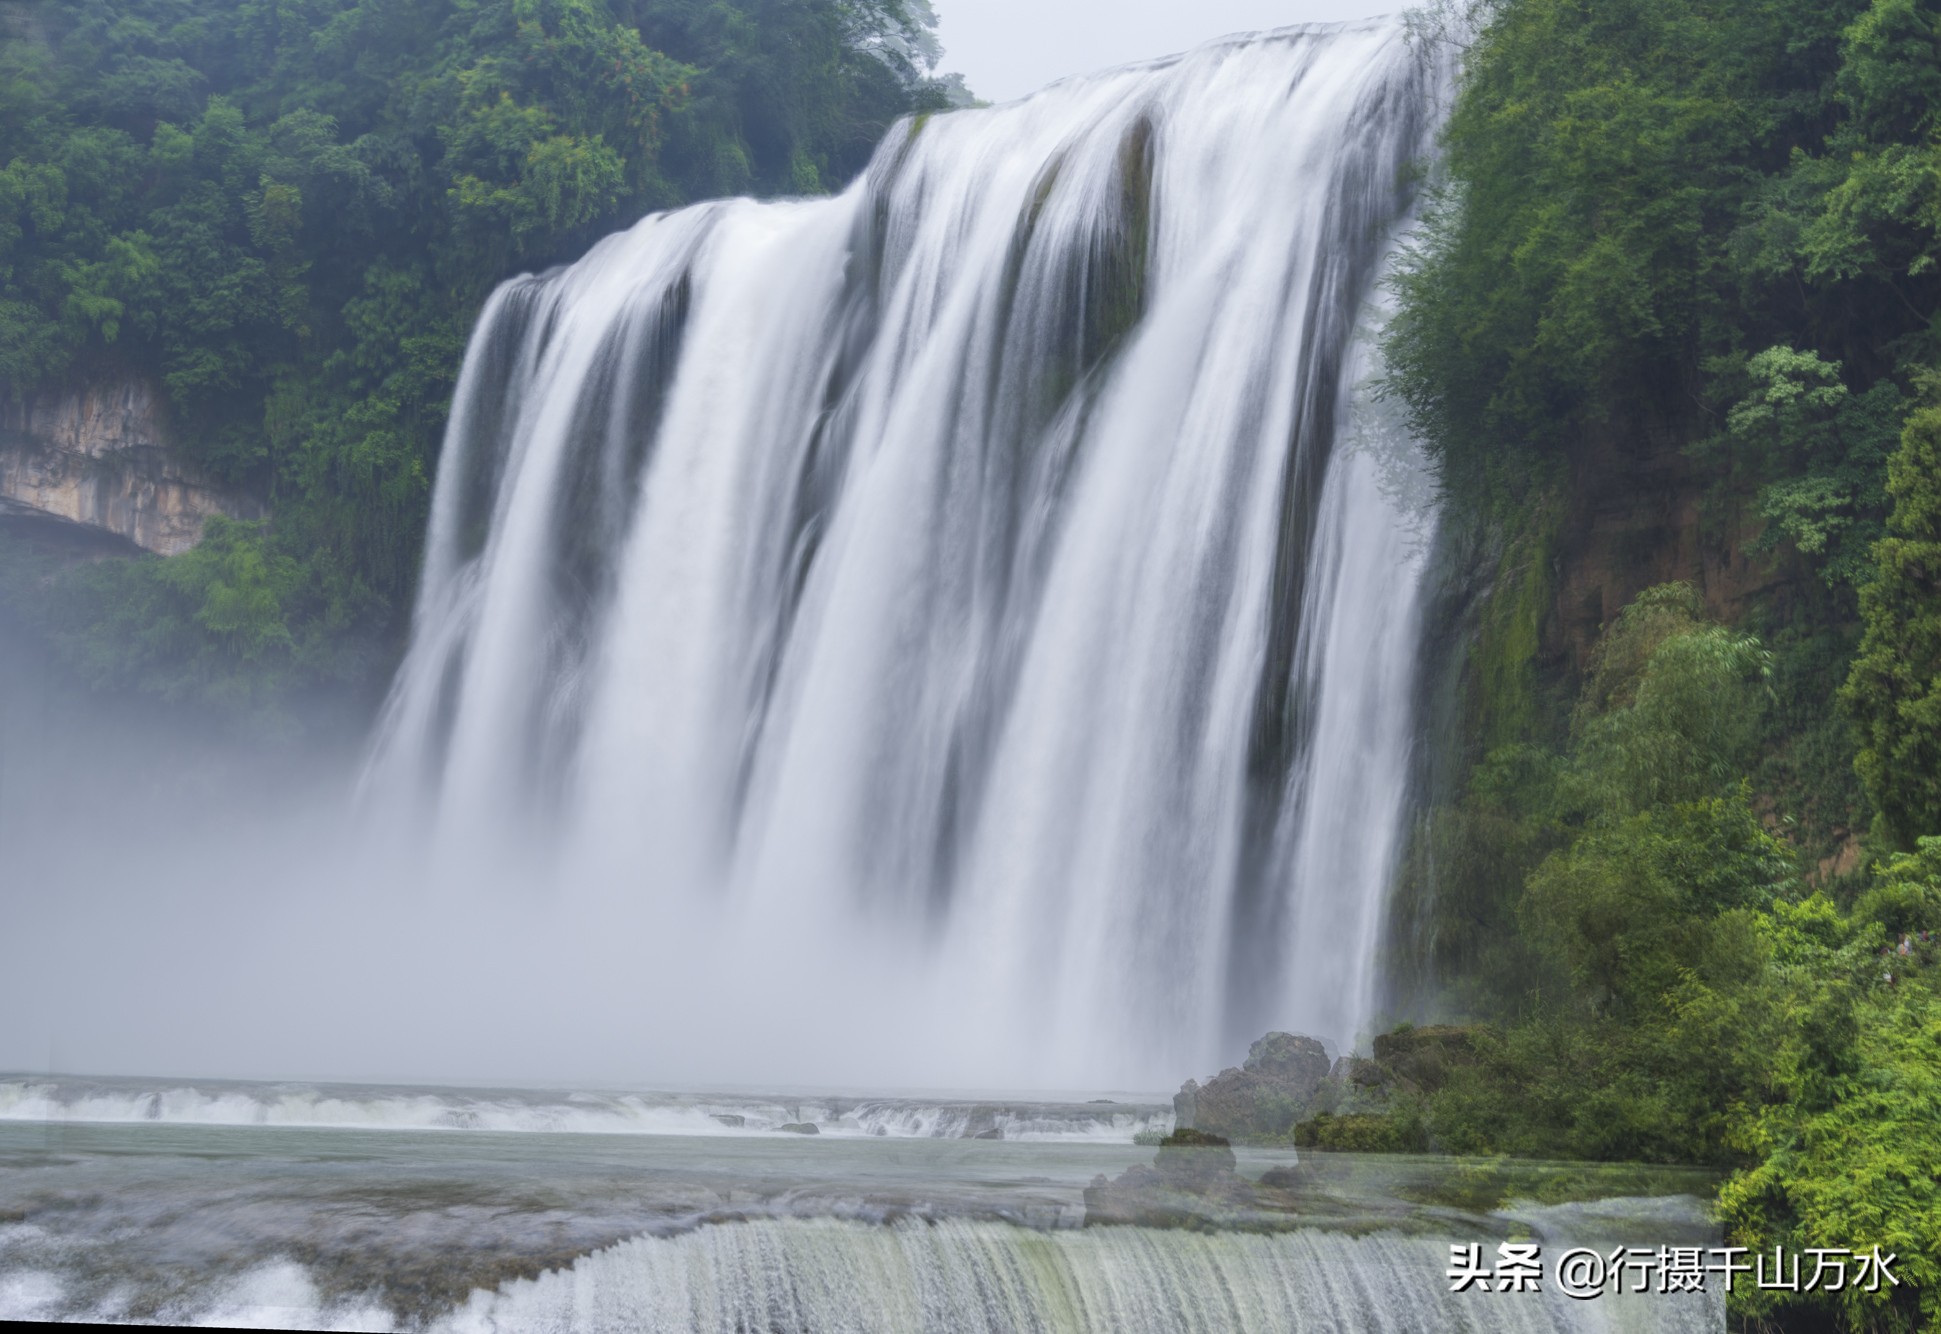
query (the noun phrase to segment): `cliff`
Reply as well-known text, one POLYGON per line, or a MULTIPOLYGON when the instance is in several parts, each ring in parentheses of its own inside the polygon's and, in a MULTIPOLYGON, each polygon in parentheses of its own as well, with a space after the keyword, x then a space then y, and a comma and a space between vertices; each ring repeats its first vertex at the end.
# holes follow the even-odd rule
POLYGON ((127 378, 56 393, 22 394, 0 388, 0 516, 55 520, 121 538, 147 550, 168 556, 193 547, 207 518, 215 515, 258 520, 268 512, 261 500, 212 482, 180 458, 170 445, 162 396, 146 382, 127 378))
POLYGON ((1750 549, 1762 526, 1744 496, 1723 496, 1706 505, 1713 476, 1689 457, 1688 445, 1698 425, 1688 421, 1615 424, 1591 432, 1573 452, 1562 517, 1553 548, 1554 592, 1543 646, 1576 677, 1605 625, 1644 588, 1672 581, 1687 581, 1697 590, 1709 615, 1726 624, 1739 624, 1756 605, 1788 595, 1798 574, 1769 555, 1755 555, 1750 549))

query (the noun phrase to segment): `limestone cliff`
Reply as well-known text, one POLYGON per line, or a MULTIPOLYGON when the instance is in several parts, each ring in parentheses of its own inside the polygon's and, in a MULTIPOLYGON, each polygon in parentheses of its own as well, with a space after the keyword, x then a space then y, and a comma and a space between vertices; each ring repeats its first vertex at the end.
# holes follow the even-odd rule
POLYGON ((0 515, 51 518, 117 536, 155 553, 176 554, 196 544, 204 521, 214 514, 247 519, 264 518, 267 509, 259 500, 205 478, 170 448, 162 395, 146 382, 126 378, 57 393, 20 394, 0 387, 0 515))

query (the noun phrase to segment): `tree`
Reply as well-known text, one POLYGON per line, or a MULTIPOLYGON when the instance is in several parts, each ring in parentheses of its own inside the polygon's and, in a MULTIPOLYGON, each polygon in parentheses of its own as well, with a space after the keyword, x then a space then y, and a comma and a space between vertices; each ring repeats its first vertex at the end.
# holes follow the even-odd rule
MULTIPOLYGON (((1919 836, 1941 833, 1941 403, 1929 403, 1908 417, 1899 448, 1889 465, 1887 489, 1893 500, 1885 537, 1874 548, 1875 576, 1860 593, 1865 635, 1840 698, 1863 734, 1855 765, 1896 846, 1911 847, 1919 836)), ((1930 394, 1941 390, 1941 382, 1929 379, 1930 394)))

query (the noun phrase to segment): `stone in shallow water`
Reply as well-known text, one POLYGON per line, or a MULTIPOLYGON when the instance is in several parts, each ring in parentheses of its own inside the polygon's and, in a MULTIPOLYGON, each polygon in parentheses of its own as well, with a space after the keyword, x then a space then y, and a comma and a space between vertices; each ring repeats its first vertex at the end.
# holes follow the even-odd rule
POLYGON ((817 1124, 810 1122, 800 1122, 798 1123, 786 1123, 779 1127, 782 1132, 804 1135, 816 1135, 820 1133, 817 1124))

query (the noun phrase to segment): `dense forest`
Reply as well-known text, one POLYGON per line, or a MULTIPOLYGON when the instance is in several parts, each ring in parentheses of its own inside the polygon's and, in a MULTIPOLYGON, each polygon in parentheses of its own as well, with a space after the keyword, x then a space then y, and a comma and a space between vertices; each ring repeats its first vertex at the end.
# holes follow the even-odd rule
POLYGON ((1443 728, 1454 756, 1418 834, 1402 902, 1418 910, 1419 1017, 1467 1019, 1476 1060, 1410 1112, 1413 1131, 1449 1151, 1711 1163, 1723 1171, 1722 1214, 1736 1241, 1763 1247, 1880 1247, 1901 1256, 1899 1289, 1826 1295, 1734 1290, 1739 1317, 1785 1328, 1941 1329, 1941 623, 1941 9, 1925 0, 1502 0, 1440 17, 1472 37, 1426 222, 1398 275, 1389 380, 1434 456, 1448 504, 1447 558, 1477 590, 1443 728), (1587 536, 1612 509, 1645 540, 1599 544, 1587 536))
MULTIPOLYGON (((1396 974, 1420 979, 1394 1016, 1461 1024, 1470 1061, 1392 1113, 1395 1145, 1460 1153, 1697 1163, 1718 1169, 1724 1223, 1741 1245, 1892 1250, 1901 1286, 1806 1296, 1737 1286, 1734 1315, 1762 1329, 1941 1330, 1941 675, 1941 7, 1929 0, 1488 0, 1424 17, 1423 38, 1470 44, 1421 229, 1396 275, 1387 382, 1430 450, 1443 488, 1446 688, 1436 692, 1438 752, 1398 898, 1396 974), (1629 543, 1590 544, 1591 509, 1614 498, 1637 520, 1629 543)), ((381 682, 409 604, 437 443, 467 331, 489 289, 508 275, 565 260, 648 210, 724 193, 818 193, 848 180, 895 117, 962 102, 963 88, 936 80, 929 6, 909 0, 12 0, 0 21, 0 382, 15 393, 129 372, 164 386, 183 450, 199 468, 269 499, 270 523, 214 522, 191 553, 48 570, 19 550, 0 562, 0 590, 79 678, 264 723, 294 690, 381 682)))
POLYGON ((0 577, 80 678, 288 731, 291 699, 314 687, 369 688, 389 666, 416 575, 431 473, 465 339, 486 294, 505 277, 577 257, 591 242, 655 209, 723 194, 816 194, 847 183, 897 116, 966 100, 960 82, 930 78, 937 50, 928 0, 7 0, 0 11, 0 385, 15 396, 134 373, 163 387, 178 449, 205 474, 267 497, 271 525, 212 522, 200 547, 173 560, 106 561, 52 577, 17 550, 0 577))

